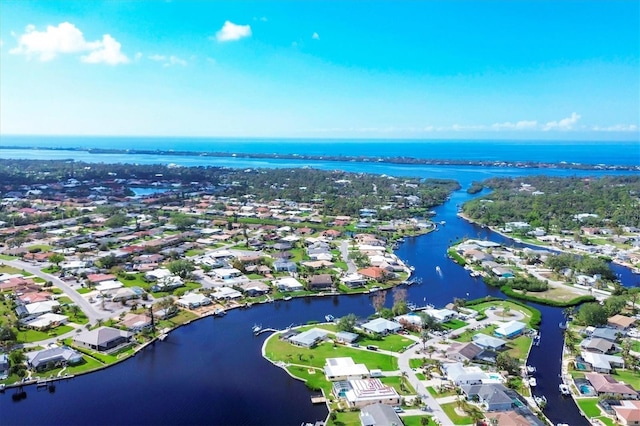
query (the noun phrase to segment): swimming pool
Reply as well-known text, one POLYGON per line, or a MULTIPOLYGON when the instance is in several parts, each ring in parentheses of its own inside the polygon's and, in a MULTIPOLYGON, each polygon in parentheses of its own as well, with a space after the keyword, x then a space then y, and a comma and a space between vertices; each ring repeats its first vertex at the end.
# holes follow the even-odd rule
POLYGON ((579 387, 580 393, 585 395, 589 395, 594 393, 594 389, 590 386, 585 384, 580 384, 579 387))

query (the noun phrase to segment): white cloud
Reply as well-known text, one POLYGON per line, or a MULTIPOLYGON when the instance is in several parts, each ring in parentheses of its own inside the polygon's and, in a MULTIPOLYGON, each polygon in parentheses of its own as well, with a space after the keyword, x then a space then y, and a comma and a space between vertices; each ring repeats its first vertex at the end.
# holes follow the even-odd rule
POLYGON ((316 32, 315 31, 312 35, 312 39, 317 40, 321 39, 320 38, 319 34, 316 32))
POLYGON ((537 129, 538 125, 537 121, 533 120, 530 121, 522 120, 515 123, 509 122, 495 123, 490 127, 495 130, 528 130, 537 129))
POLYGON ((103 63, 111 65, 115 65, 129 62, 129 59, 120 50, 122 45, 107 33, 100 42, 97 42, 99 47, 87 55, 80 58, 82 62, 95 64, 99 63, 103 63))
POLYGON ((24 55, 30 58, 35 57, 42 61, 49 61, 61 54, 72 54, 86 52, 90 52, 81 58, 82 62, 93 63, 106 63, 112 65, 129 62, 128 58, 120 51, 121 44, 108 34, 103 35, 102 40, 91 42, 85 40, 83 33, 74 25, 68 22, 64 22, 56 26, 48 26, 46 31, 37 31, 33 25, 28 25, 25 29, 25 33, 18 37, 18 46, 10 50, 10 54, 24 55))
POLYGON ((168 56, 156 54, 148 56, 148 59, 158 62, 162 62, 163 67, 169 67, 175 65, 187 66, 187 61, 176 56, 172 55, 168 56))
POLYGON ((138 52, 136 53, 134 58, 136 62, 140 60, 141 58, 142 60, 143 54, 140 52, 138 52))
POLYGON ((638 125, 632 124, 616 124, 618 125, 607 126, 601 127, 603 126, 592 126, 592 130, 596 131, 609 132, 635 132, 639 130, 638 125))
POLYGON ((581 117, 578 113, 573 112, 570 117, 564 118, 558 121, 552 121, 545 124, 541 129, 545 131, 552 130, 573 130, 576 124, 577 124, 581 117))
POLYGON ((250 37, 252 33, 250 25, 238 25, 233 23, 229 21, 226 21, 223 26, 216 34, 216 40, 219 42, 235 41, 246 37, 250 37))

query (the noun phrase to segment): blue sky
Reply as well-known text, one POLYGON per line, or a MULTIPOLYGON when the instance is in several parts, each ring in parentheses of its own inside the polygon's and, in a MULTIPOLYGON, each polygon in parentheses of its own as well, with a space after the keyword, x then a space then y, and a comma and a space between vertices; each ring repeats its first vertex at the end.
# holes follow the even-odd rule
POLYGON ((640 112, 640 5, 634 1, 316 1, 145 1, 2 0, 0 7, 0 133, 9 134, 128 135, 351 138, 465 138, 637 140, 640 112))

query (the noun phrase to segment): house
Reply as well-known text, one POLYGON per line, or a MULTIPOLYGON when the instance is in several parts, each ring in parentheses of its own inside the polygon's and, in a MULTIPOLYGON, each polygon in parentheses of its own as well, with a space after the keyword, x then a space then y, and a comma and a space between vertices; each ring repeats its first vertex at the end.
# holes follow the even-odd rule
POLYGON ((482 384, 484 380, 489 380, 489 376, 478 367, 474 366, 466 367, 460 362, 454 363, 442 364, 442 370, 446 377, 456 385, 460 386, 463 385, 477 385, 482 384))
POLYGON ((229 287, 224 286, 216 288, 212 295, 216 300, 222 300, 220 299, 229 300, 242 298, 242 293, 229 287))
POLYGON ((602 354, 606 354, 611 352, 615 350, 616 346, 613 342, 609 341, 609 340, 596 337, 585 338, 580 344, 580 347, 584 349, 585 351, 594 352, 602 354))
POLYGON ((614 329, 608 328, 604 328, 600 327, 602 328, 597 328, 592 331, 591 334, 591 338, 600 338, 608 340, 612 342, 616 342, 618 335, 619 332, 614 329))
POLYGON ((8 376, 10 366, 9 361, 7 354, 3 353, 0 353, 0 380, 5 380, 8 376))
POLYGON ((362 328, 367 331, 372 333, 377 334, 385 335, 390 333, 394 333, 402 329, 402 325, 396 322, 392 321, 382 318, 377 318, 362 325, 362 328))
POLYGON ((151 318, 144 314, 137 314, 127 313, 123 318, 120 323, 122 325, 126 327, 130 331, 134 332, 138 332, 151 327, 152 323, 151 318))
POLYGON ((266 294, 271 290, 270 286, 261 281, 254 280, 250 281, 247 281, 236 285, 235 287, 242 291, 245 294, 250 297, 254 297, 266 294))
POLYGON ((372 266, 358 270, 359 274, 369 279, 374 280, 379 282, 383 280, 387 274, 386 275, 386 271, 378 266, 372 266))
POLYGON ((297 267, 296 263, 288 260, 284 258, 279 258, 273 262, 272 266, 275 272, 295 272, 297 271, 297 267))
POLYGON ((44 301, 22 305, 18 305, 15 310, 19 317, 30 316, 38 316, 47 313, 51 312, 56 309, 60 306, 59 302, 55 301, 44 301))
POLYGON ((469 400, 477 400, 488 411, 502 411, 511 409, 513 402, 513 398, 508 395, 506 387, 504 385, 497 383, 490 383, 492 384, 469 385, 463 385, 462 390, 463 392, 469 400))
POLYGON ((352 358, 348 357, 341 357, 339 358, 327 358, 324 371, 327 380, 332 381, 355 379, 362 379, 369 376, 369 371, 365 364, 355 364, 352 358))
POLYGON ((527 324, 517 321, 510 321, 503 324, 498 327, 494 332, 496 336, 504 338, 512 338, 517 336, 523 333, 527 324))
POLYGON ((350 288, 355 288, 364 286, 368 280, 361 275, 357 273, 353 273, 345 276, 339 280, 346 286, 350 288))
POLYGON ((443 323, 441 322, 446 322, 454 318, 457 314, 454 310, 446 309, 428 309, 424 311, 427 314, 434 318, 438 322, 443 323))
POLYGON ((628 330, 635 322, 637 320, 634 318, 618 314, 608 318, 607 322, 609 326, 617 330, 624 331, 628 330))
POLYGON ((486 417, 490 420, 489 424, 499 426, 531 426, 532 423, 526 418, 520 414, 514 411, 511 410, 507 411, 500 411, 493 413, 486 417))
POLYGON ((241 271, 235 268, 220 268, 218 269, 214 269, 211 273, 217 278, 223 280, 229 280, 238 277, 242 275, 241 271))
POLYGON ((283 277, 273 281, 273 285, 280 291, 287 292, 297 291, 301 291, 305 288, 299 281, 292 277, 283 277))
POLYGON ((88 280, 90 284, 95 285, 100 283, 104 281, 110 281, 118 279, 115 275, 111 274, 91 274, 87 275, 87 280, 88 280))
POLYGON ((24 325, 30 328, 41 330, 45 330, 50 328, 54 328, 60 325, 65 324, 68 320, 68 316, 52 313, 46 313, 27 321, 23 321, 24 325))
POLYGON ((77 364, 83 361, 82 355, 77 351, 65 346, 60 347, 55 347, 29 352, 25 354, 28 366, 33 369, 41 371, 61 366, 77 364))
MULTIPOLYGON (((371 379, 351 380, 346 381, 345 391, 343 391, 344 397, 350 407, 362 408, 377 403, 392 405, 392 406, 399 405, 401 401, 401 397, 393 387, 383 384, 378 378, 369 378, 371 379)), ((344 385, 345 382, 336 382, 344 385)))
POLYGON ((343 343, 350 344, 356 341, 359 337, 359 335, 355 333, 343 331, 339 332, 337 332, 335 336, 336 336, 335 340, 338 342, 343 343))
POLYGON ((446 356, 450 359, 460 362, 471 361, 483 351, 483 349, 471 342, 462 344, 458 343, 452 344, 446 356))
POLYGON ((472 340, 475 345, 488 350, 500 350, 504 348, 507 342, 505 340, 491 336, 481 333, 479 333, 473 336, 472 335, 472 340))
POLYGON ((332 288, 333 282, 333 277, 329 274, 322 274, 318 275, 314 275, 310 277, 308 285, 310 290, 327 290, 332 288))
POLYGON ((126 345, 130 342, 132 335, 130 332, 109 327, 102 326, 96 329, 82 332, 73 337, 73 341, 76 345, 98 351, 107 352, 120 347, 126 345))
POLYGON ((591 352, 582 352, 580 357, 584 363, 588 365, 592 371, 606 374, 611 373, 612 369, 617 367, 624 368, 624 361, 622 357, 591 352))
POLYGON ((590 372, 591 373, 585 373, 585 377, 598 394, 598 396, 603 395, 628 399, 638 399, 638 393, 628 385, 620 383, 616 379, 609 375, 590 372))
POLYGON ((379 403, 376 403, 363 407, 360 413, 360 422, 361 426, 392 426, 390 425, 400 426, 404 425, 401 419, 392 407, 386 404, 379 403))
POLYGON ((329 332, 318 328, 312 328, 312 329, 305 331, 294 336, 289 339, 290 343, 294 344, 294 345, 308 348, 312 348, 325 339, 329 332))
POLYGON ((640 425, 640 401, 634 400, 623 400, 625 401, 620 401, 620 405, 611 405, 611 408, 615 411, 616 417, 619 423, 624 426, 635 425, 640 425))

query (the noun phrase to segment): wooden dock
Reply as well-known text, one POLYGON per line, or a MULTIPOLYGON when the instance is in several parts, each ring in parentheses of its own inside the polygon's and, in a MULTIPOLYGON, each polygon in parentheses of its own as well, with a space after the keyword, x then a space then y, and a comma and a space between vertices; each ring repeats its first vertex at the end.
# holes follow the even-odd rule
POLYGON ((326 399, 325 396, 321 395, 317 395, 315 396, 311 396, 311 400, 312 404, 321 404, 326 403, 326 399))

